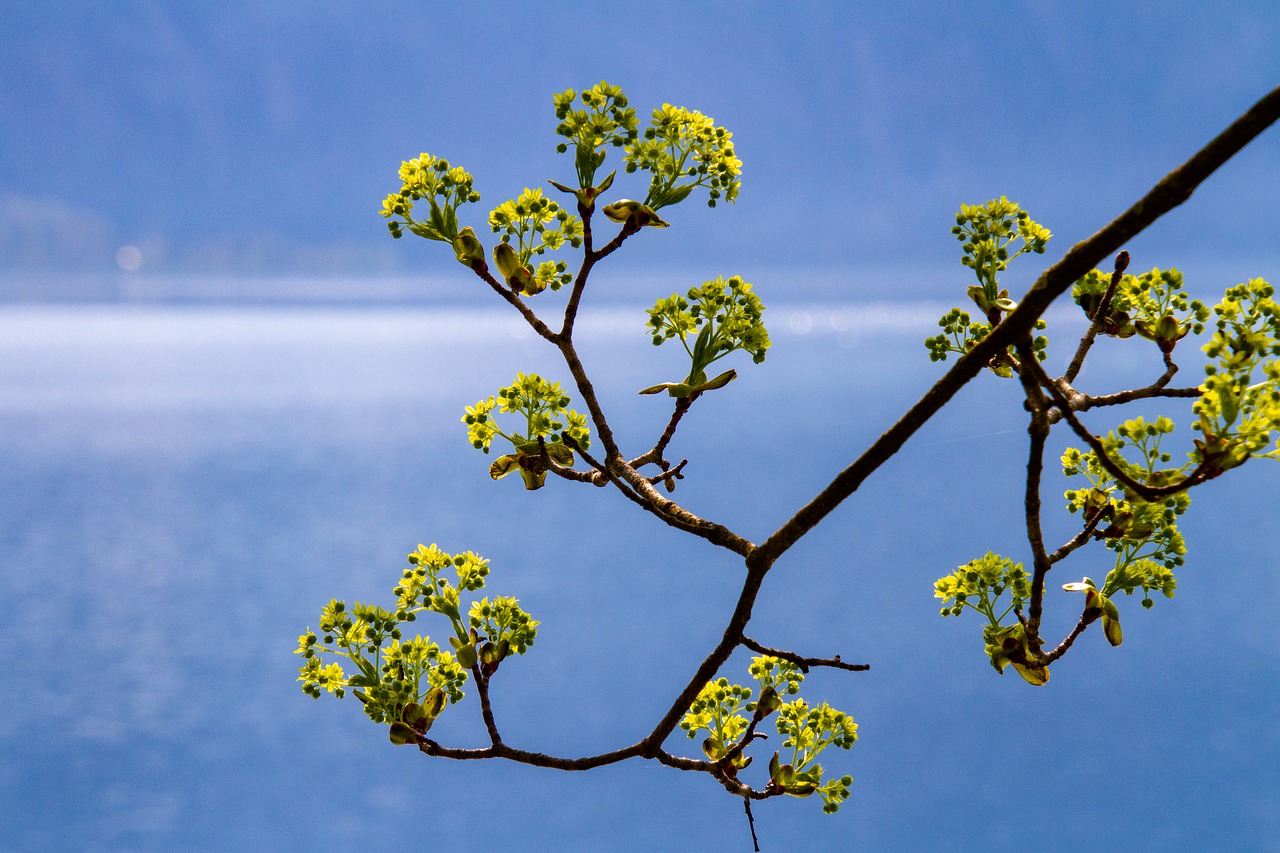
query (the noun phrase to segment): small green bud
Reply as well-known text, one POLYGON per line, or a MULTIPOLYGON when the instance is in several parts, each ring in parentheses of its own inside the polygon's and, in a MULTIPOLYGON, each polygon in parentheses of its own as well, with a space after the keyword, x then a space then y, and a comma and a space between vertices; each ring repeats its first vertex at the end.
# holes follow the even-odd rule
POLYGON ((511 280, 521 267, 516 250, 507 242, 500 242, 493 248, 493 256, 496 265, 505 282, 514 287, 515 283, 511 280))
POLYGON ((452 243, 456 257, 460 263, 477 270, 477 264, 487 268, 484 258, 483 246, 474 233, 472 227, 466 227, 453 239, 452 243))
POLYGON ((754 715, 757 720, 763 719, 775 711, 782 705, 782 701, 773 685, 767 685, 761 692, 754 715))
POLYGON ((669 227, 669 223, 662 220, 653 209, 639 202, 627 199, 623 199, 605 206, 602 210, 606 217, 615 222, 626 223, 633 218, 637 226, 669 227))

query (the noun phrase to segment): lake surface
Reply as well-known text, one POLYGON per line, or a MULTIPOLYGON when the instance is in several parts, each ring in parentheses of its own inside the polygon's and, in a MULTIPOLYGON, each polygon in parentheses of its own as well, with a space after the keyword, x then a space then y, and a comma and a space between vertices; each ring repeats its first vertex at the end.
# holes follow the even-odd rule
MULTIPOLYGON (((297 689, 295 641, 331 597, 388 604, 407 552, 423 542, 492 559, 487 594, 514 594, 542 625, 535 646, 494 676, 494 705, 507 742, 571 757, 620 747, 644 735, 722 632, 743 572, 733 556, 665 528, 612 491, 556 481, 530 494, 514 479, 492 482, 459 421, 463 408, 511 381, 518 369, 567 380, 549 349, 506 313, 459 308, 0 305, 0 594, 5 605, 0 688, 0 848, 19 850, 299 849, 349 845, 538 850, 750 849, 742 806, 709 778, 638 761, 577 775, 494 762, 454 763, 391 747, 353 699, 312 701, 297 689)), ((754 806, 764 850, 895 849, 1280 849, 1280 645, 1277 641, 1280 468, 1263 460, 1197 490, 1183 529, 1191 552, 1175 598, 1146 611, 1124 598, 1125 645, 1113 650, 1091 630, 1038 690, 987 665, 976 618, 939 619, 932 581, 990 549, 1026 560, 1020 527, 1025 436, 1015 385, 984 375, 836 512, 780 562, 766 584, 749 633, 764 644, 873 664, 870 673, 814 672, 802 694, 853 713, 863 739, 849 752, 822 756, 830 772, 855 776, 852 798, 832 817, 815 800, 775 799, 754 806)), ((675 497, 758 543, 828 482, 941 374, 920 343, 946 305, 801 305, 766 313, 775 344, 763 366, 738 361, 739 380, 697 402, 670 451, 691 460, 675 497)), ((666 397, 638 397, 637 388, 683 377, 677 352, 649 345, 642 310, 617 307, 584 315, 579 346, 623 446, 637 452, 651 444, 671 412, 666 397)), ((1155 378, 1154 357, 1103 351, 1082 384, 1100 391, 1155 378)), ((482 745, 483 731, 472 696, 440 718, 432 734, 450 745, 482 745)), ((1045 486, 1047 539, 1062 542, 1074 532, 1054 477, 1045 486)), ((1102 550, 1077 553, 1053 584, 1107 573, 1102 550)), ((1050 631, 1067 632, 1078 604, 1057 592, 1050 631)), ((747 655, 738 655, 722 673, 745 684, 747 655)), ((699 748, 677 730, 666 747, 694 756, 699 748)), ((1055 314, 1055 324, 1079 333, 1075 317, 1055 314)))

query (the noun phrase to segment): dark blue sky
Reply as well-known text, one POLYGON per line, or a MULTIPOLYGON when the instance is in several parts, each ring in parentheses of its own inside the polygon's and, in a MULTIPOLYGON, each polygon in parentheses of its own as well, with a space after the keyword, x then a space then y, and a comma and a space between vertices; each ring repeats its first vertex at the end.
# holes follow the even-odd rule
MULTIPOLYGON (((650 3, 640 7, 580 3, 366 4, 7 2, 0 11, 0 116, 0 271, 115 271, 119 245, 142 248, 142 273, 319 274, 452 273, 452 259, 440 246, 392 244, 376 212, 401 160, 428 149, 469 167, 484 197, 472 214, 479 225, 492 205, 571 168, 553 149, 551 93, 605 79, 624 86, 643 115, 665 101, 702 110, 732 131, 745 169, 739 204, 710 214, 694 201, 673 212, 675 227, 632 249, 631 264, 646 269, 787 274, 796 297, 878 298, 937 294, 925 269, 954 262, 955 246, 946 233, 957 205, 1008 194, 1056 233, 1050 256, 1099 227, 1280 80, 1280 14, 1271 3, 1205 4, 1021 3, 952 8, 930 3, 650 3), (843 288, 858 269, 888 271, 853 295, 843 288)), ((1280 185, 1280 137, 1258 140, 1186 205, 1133 246, 1136 264, 1210 268, 1236 278, 1276 268, 1280 235, 1272 188, 1280 185)))

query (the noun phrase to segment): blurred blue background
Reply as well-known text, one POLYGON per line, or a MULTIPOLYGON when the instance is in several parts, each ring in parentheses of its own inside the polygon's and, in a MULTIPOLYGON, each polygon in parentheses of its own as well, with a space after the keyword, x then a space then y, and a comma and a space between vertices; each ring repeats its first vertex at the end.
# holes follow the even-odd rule
MULTIPOLYGON (((469 167, 483 196, 472 223, 499 201, 572 169, 555 151, 550 94, 607 79, 624 87, 642 114, 665 101, 702 110, 730 129, 745 168, 739 205, 709 211, 694 200, 671 211, 672 229, 639 235, 593 275, 579 346, 624 447, 646 447, 666 423, 666 402, 633 392, 679 373, 677 355, 648 345, 643 310, 657 297, 724 273, 755 282, 775 344, 766 362, 694 408, 671 451, 691 461, 677 498, 759 542, 896 418, 941 372, 919 343, 969 283, 948 230, 957 205, 1008 194, 1056 233, 1046 257, 1017 261, 1005 280, 1016 293, 1068 246, 1101 226, 1280 80, 1280 15, 1271 4, 991 4, 950 11, 931 4, 654 3, 606 12, 592 4, 367 4, 5 2, 0 15, 0 595, 6 603, 0 696, 0 847, 18 850, 298 849, 344 842, 563 850, 748 849, 742 805, 707 778, 637 761, 584 774, 432 760, 391 746, 351 700, 311 702, 297 689, 295 642, 330 597, 387 602, 407 552, 422 541, 491 558, 490 594, 514 594, 543 625, 534 648, 494 677, 494 704, 508 742, 563 755, 606 751, 642 737, 720 634, 743 572, 736 559, 661 526, 613 493, 554 482, 537 494, 490 480, 457 421, 463 408, 526 370, 568 379, 549 353, 434 243, 390 240, 377 210, 401 161, 426 149, 469 167)), ((773 799, 754 808, 763 849, 1280 849, 1280 724, 1277 720, 1276 470, 1260 461, 1197 490, 1184 529, 1191 552, 1175 598, 1146 611, 1123 599, 1125 645, 1115 650, 1090 631, 1039 691, 986 665, 976 619, 940 620, 932 580, 990 549, 1027 559, 1019 528, 1024 437, 1016 387, 985 375, 780 563, 765 586, 750 633, 763 643, 872 663, 870 673, 814 672, 804 693, 854 714, 863 740, 823 763, 855 778, 852 799, 832 818, 811 800, 773 799)), ((1280 280, 1280 137, 1272 130, 1131 246, 1135 269, 1177 266, 1203 299, 1251 276, 1280 280)), ((1099 347, 1081 383, 1100 392, 1155 378, 1159 358, 1134 344, 1099 347)), ((484 733, 471 696, 432 729, 445 743, 480 744, 484 733)), ((1050 313, 1058 371, 1084 325, 1069 305, 1050 313)), ((1053 478, 1045 486, 1048 539, 1064 541, 1073 530, 1053 478)), ((1106 574, 1106 555, 1082 551, 1057 582, 1106 574)), ((1055 593, 1050 629, 1066 633, 1076 601, 1055 593)), ((1193 348, 1184 343, 1185 384, 1200 375, 1193 348)), ((745 654, 723 673, 745 681, 745 654)), ((697 754, 677 731, 667 748, 697 754)))

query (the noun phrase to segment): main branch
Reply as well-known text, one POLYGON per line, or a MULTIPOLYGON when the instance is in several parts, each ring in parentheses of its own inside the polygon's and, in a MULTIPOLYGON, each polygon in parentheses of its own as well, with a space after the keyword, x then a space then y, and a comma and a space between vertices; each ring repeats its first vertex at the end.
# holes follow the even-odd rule
POLYGON ((985 367, 991 358, 1033 330, 1035 323, 1055 299, 1089 271, 1162 216, 1188 199, 1200 184, 1280 117, 1280 87, 1271 91, 1209 143, 1156 184, 1146 195, 1092 236, 1072 247, 1062 258, 1039 277, 1023 300, 990 334, 965 355, 890 428, 813 499, 758 547, 752 558, 762 564, 770 564, 845 500, 963 387, 985 367))

